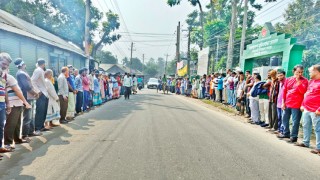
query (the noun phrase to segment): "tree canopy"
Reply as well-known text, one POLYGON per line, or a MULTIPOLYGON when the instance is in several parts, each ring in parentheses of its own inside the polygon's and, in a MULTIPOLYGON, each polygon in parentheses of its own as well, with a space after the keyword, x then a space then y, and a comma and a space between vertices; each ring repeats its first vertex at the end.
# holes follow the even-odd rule
MULTIPOLYGON (((0 8, 18 17, 39 27, 68 41, 70 41, 77 45, 83 49, 84 34, 85 28, 85 4, 84 0, 67 0, 69 1, 55 0, 46 1, 40 0, 0 0, 0 8)), ((88 25, 90 29, 91 40, 94 39, 95 35, 99 33, 100 37, 96 46, 94 46, 92 54, 95 54, 96 50, 102 45, 110 44, 120 38, 120 36, 116 34, 111 34, 114 30, 118 29, 120 25, 118 15, 113 13, 110 11, 105 14, 99 11, 99 9, 93 6, 90 6, 90 23, 88 25), (101 20, 105 16, 107 17, 107 21, 101 20)))
POLYGON ((102 63, 103 64, 118 64, 118 60, 117 57, 114 56, 111 52, 107 51, 98 51, 96 55, 96 59, 97 61, 102 63))

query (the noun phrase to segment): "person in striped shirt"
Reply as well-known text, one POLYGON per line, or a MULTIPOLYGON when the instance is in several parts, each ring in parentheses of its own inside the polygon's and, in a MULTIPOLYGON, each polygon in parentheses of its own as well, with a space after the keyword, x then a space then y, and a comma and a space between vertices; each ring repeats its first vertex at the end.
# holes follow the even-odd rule
MULTIPOLYGON (((4 123, 6 118, 6 114, 11 112, 11 107, 10 107, 7 95, 6 88, 6 76, 3 72, 2 69, 5 69, 9 67, 10 62, 7 62, 11 60, 9 54, 5 53, 0 53, 0 153, 4 153, 12 151, 10 149, 6 149, 3 145, 3 143, 2 138, 3 140, 4 123)), ((4 156, 0 155, 0 160, 2 160, 1 158, 4 156)))
POLYGON ((7 72, 8 72, 8 67, 12 60, 9 54, 5 54, 5 58, 0 58, 1 64, 1 68, 4 73, 2 75, 3 78, 6 79, 6 91, 8 95, 9 108, 10 106, 11 111, 6 113, 9 115, 7 116, 6 123, 4 129, 4 139, 5 149, 10 150, 8 151, 13 151, 14 147, 12 145, 14 140, 15 144, 18 144, 31 142, 26 140, 20 139, 21 120, 22 120, 21 116, 24 105, 27 109, 31 109, 31 105, 27 102, 22 93, 15 78, 7 72))

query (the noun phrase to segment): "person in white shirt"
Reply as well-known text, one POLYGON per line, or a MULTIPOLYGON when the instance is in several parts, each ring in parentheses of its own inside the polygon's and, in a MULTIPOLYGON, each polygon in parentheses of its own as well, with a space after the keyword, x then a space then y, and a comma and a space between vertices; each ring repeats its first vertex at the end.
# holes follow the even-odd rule
POLYGON ((47 114, 48 102, 49 102, 47 89, 46 87, 44 74, 45 70, 46 63, 44 59, 39 59, 36 64, 37 68, 35 69, 31 78, 31 80, 36 92, 38 92, 39 96, 39 97, 36 102, 36 106, 35 123, 35 133, 39 134, 41 130, 46 130, 44 127, 44 123, 46 119, 47 114))
POLYGON ((218 73, 216 73, 213 80, 214 87, 214 91, 216 95, 216 101, 220 100, 221 99, 220 94, 218 88, 218 83, 220 74, 218 73))
POLYGON ((227 102, 228 104, 229 100, 228 94, 229 88, 229 81, 228 83, 229 77, 230 77, 232 72, 231 69, 228 69, 226 72, 226 76, 223 80, 223 85, 224 87, 223 92, 224 90, 223 95, 225 102, 227 102))
POLYGON ((59 76, 57 82, 58 80, 58 93, 60 104, 60 123, 63 124, 67 124, 68 122, 66 119, 67 112, 68 106, 69 86, 68 88, 67 78, 69 74, 69 72, 68 67, 64 67, 61 69, 61 73, 59 76))
POLYGON ((247 96, 249 97, 250 103, 251 112, 252 124, 256 124, 259 125, 260 123, 260 118, 259 101, 259 95, 255 97, 252 96, 252 92, 253 92, 256 86, 261 80, 261 76, 258 74, 253 77, 255 77, 255 81, 253 86, 247 96))
POLYGON ((136 94, 137 92, 137 85, 138 85, 136 76, 134 74, 133 76, 133 84, 132 88, 133 94, 136 94))
POLYGON ((128 75, 130 79, 130 94, 131 96, 133 85, 133 79, 131 74, 128 74, 128 75))
POLYGON ((132 81, 131 76, 130 78, 126 72, 125 74, 123 84, 123 85, 125 89, 125 99, 129 99, 130 98, 130 94, 132 83, 132 81))

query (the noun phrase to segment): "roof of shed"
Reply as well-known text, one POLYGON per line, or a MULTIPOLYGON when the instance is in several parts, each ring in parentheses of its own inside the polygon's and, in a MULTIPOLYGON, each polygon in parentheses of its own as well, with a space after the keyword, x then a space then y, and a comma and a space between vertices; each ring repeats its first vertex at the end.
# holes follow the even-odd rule
POLYGON ((80 55, 85 57, 85 54, 83 50, 76 46, 49 32, 19 18, 9 13, 2 10, 0 10, 0 29, 6 31, 17 34, 34 39, 53 46, 76 53, 80 55))
MULTIPOLYGON (((109 72, 107 71, 115 66, 122 70, 124 72, 130 73, 130 68, 120 64, 100 64, 100 66, 98 66, 106 71, 106 72, 111 73, 118 73, 116 72, 109 72)), ((134 74, 138 75, 142 75, 142 72, 138 71, 139 70, 132 69, 131 73, 134 74)))

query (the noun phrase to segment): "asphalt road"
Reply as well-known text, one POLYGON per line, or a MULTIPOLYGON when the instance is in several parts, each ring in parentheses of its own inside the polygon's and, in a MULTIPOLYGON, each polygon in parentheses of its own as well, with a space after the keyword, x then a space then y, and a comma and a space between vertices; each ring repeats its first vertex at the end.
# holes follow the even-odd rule
POLYGON ((273 135, 266 133, 263 129, 244 123, 234 116, 229 115, 220 111, 216 111, 195 103, 189 99, 180 96, 157 94, 155 90, 145 90, 134 96, 128 101, 122 99, 110 102, 97 109, 78 118, 73 122, 61 128, 56 128, 42 137, 34 139, 30 145, 18 146, 16 152, 7 155, 0 163, 0 179, 7 179, 104 179, 110 180, 143 179, 153 180, 158 179, 190 179, 194 180, 205 179, 320 179, 320 156, 311 154, 309 149, 299 148, 277 139, 273 135))

